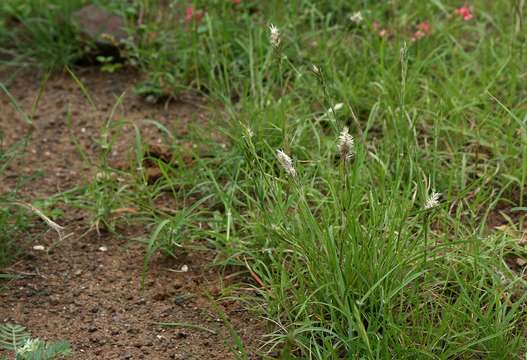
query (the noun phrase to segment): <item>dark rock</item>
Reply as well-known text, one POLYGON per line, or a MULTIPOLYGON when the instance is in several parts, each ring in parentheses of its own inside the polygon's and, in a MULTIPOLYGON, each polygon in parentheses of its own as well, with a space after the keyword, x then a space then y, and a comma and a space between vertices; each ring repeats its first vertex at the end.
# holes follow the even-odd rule
POLYGON ((131 328, 127 330, 127 333, 132 334, 138 334, 140 332, 139 329, 135 328, 131 328))
POLYGON ((73 18, 77 23, 82 33, 97 43, 105 45, 114 45, 112 40, 119 41, 127 37, 127 34, 125 28, 125 20, 121 17, 100 8, 92 4, 90 4, 85 6, 73 14, 73 18))
POLYGON ((92 333, 97 331, 97 327, 93 325, 92 325, 88 327, 87 330, 88 332, 92 333))
POLYGON ((140 299, 136 302, 134 303, 137 305, 144 305, 146 304, 146 300, 143 298, 140 299))
POLYGON ((181 339, 189 337, 188 336, 188 334, 182 331, 178 331, 180 332, 177 332, 175 336, 177 339, 181 339))
POLYGON ((182 294, 178 295, 177 294, 174 298, 174 302, 177 306, 178 305, 182 306, 190 297, 186 295, 182 294))

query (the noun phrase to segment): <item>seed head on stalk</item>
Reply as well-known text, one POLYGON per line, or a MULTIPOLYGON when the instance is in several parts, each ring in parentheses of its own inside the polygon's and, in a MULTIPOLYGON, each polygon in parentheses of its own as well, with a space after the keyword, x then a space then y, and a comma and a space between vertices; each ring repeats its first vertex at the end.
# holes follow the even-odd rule
POLYGON ((270 41, 271 45, 275 48, 278 48, 280 45, 281 41, 280 36, 280 32, 278 28, 272 24, 271 23, 269 27, 270 33, 270 41))
POLYGON ((349 134, 349 131, 347 127, 344 127, 340 134, 338 138, 338 147, 341 157, 344 161, 349 162, 353 156, 354 139, 352 135, 349 134))
POLYGON ((286 154, 283 150, 277 150, 276 155, 279 162, 285 171, 288 175, 294 178, 298 175, 293 165, 293 163, 291 157, 286 154))
POLYGON ((425 201, 424 209, 427 210, 436 207, 439 203, 439 199, 441 195, 440 193, 436 192, 432 192, 432 194, 428 197, 426 203, 425 201))

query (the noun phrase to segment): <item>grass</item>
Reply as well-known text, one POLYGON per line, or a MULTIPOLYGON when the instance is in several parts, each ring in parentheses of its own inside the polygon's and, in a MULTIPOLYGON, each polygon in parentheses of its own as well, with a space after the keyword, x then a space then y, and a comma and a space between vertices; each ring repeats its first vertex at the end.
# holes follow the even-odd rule
MULTIPOLYGON (((141 70, 144 78, 137 92, 169 97, 193 90, 210 99, 210 112, 228 145, 225 149, 210 134, 198 133, 194 141, 213 150, 215 157, 198 159, 199 171, 182 171, 160 163, 164 174, 156 184, 147 184, 141 171, 129 174, 130 187, 122 189, 104 180, 78 199, 115 199, 114 205, 94 204, 95 223, 108 222, 112 209, 133 203, 141 211, 128 221, 143 220, 153 229, 147 244, 149 254, 160 249, 173 256, 184 242, 170 237, 175 232, 206 240, 221 254, 217 263, 244 266, 259 279, 254 303, 274 326, 262 350, 281 358, 317 359, 346 358, 519 358, 525 351, 525 281, 522 274, 508 266, 506 260, 527 255, 518 240, 523 235, 527 168, 526 148, 525 67, 524 4, 520 1, 471 1, 474 18, 466 22, 454 11, 463 4, 457 1, 429 1, 357 2, 323 1, 261 2, 193 1, 194 14, 204 10, 204 18, 185 21, 185 3, 166 9, 156 2, 138 1, 123 11, 133 24, 141 14, 144 23, 129 30, 134 37, 122 49, 129 64, 141 70), (165 190, 186 199, 203 197, 203 201, 170 214, 156 208, 154 199, 165 190), (338 136, 346 126, 355 139, 352 161, 347 162, 338 154, 338 136), (279 148, 292 157, 297 176, 290 176, 275 158, 279 148), (431 29, 422 39, 411 41, 418 24, 427 20, 431 29), (280 47, 271 46, 268 27, 272 22, 280 31, 280 47), (434 191, 442 193, 438 206, 426 209, 427 200, 434 191), (349 21, 349 14, 361 10, 364 20, 359 24, 349 21)), ((42 36, 40 45, 45 51, 23 55, 38 61, 53 45, 42 36)), ((139 166, 144 153, 139 131, 134 149, 139 166)), ((59 65, 72 64, 74 57, 62 56, 59 65)), ((71 36, 63 48, 68 52, 75 43, 71 36)))
MULTIPOLYGON (((16 256, 20 254, 20 242, 27 237, 23 233, 28 230, 29 226, 28 216, 24 211, 14 204, 16 199, 16 188, 10 191, 0 194, 0 227, 1 231, 0 236, 0 269, 9 264, 16 256)), ((9 147, 4 146, 2 133, 0 135, 0 179, 3 179, 4 172, 10 161, 21 152, 22 142, 9 147)))
POLYGON ((49 69, 59 69, 65 65, 75 62, 81 54, 81 47, 78 32, 73 23, 67 20, 71 15, 74 9, 80 5, 81 1, 70 1, 66 0, 49 2, 40 0, 20 1, 6 0, 0 6, 0 15, 2 19, 0 29, 0 40, 3 44, 2 53, 7 59, 7 65, 22 66, 33 66, 37 65, 49 69))

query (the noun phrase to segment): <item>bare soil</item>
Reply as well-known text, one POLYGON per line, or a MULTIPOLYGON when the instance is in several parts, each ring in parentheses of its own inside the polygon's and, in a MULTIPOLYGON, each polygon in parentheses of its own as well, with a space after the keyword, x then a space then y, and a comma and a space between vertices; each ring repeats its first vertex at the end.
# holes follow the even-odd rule
MULTIPOLYGON (((212 267, 213 251, 182 251, 174 260, 158 256, 153 259, 144 291, 140 288, 144 251, 144 247, 133 240, 145 232, 141 225, 119 229, 120 236, 92 231, 86 234, 86 220, 80 211, 70 211, 57 221, 72 235, 62 241, 57 241, 57 235, 50 231, 43 235, 35 233, 35 243, 22 245, 27 247, 25 254, 17 263, 1 271, 19 275, 18 279, 0 285, 0 322, 15 322, 28 328, 34 336, 46 340, 67 340, 73 345, 75 359, 235 359, 237 354, 229 331, 230 325, 236 330, 251 358, 260 358, 256 354, 265 330, 263 322, 245 310, 240 303, 221 299, 223 286, 237 276, 224 276, 217 267, 212 267), (211 331, 192 327, 162 328, 158 322, 195 324, 211 331), (37 243, 48 251, 36 251, 31 247, 37 243), (180 271, 185 264, 189 271, 180 271)), ((133 95, 135 72, 125 71, 115 74, 103 74, 96 70, 84 69, 78 75, 97 105, 95 110, 68 74, 60 74, 50 77, 35 113, 33 129, 23 122, 4 94, 0 94, 0 128, 6 144, 15 144, 32 131, 23 155, 12 162, 4 174, 5 181, 0 184, 0 192, 12 188, 23 179, 31 179, 19 190, 20 196, 28 201, 44 198, 87 181, 93 176, 93 169, 82 159, 71 136, 78 137, 80 145, 89 156, 95 155, 100 131, 118 97, 126 91, 122 104, 117 109, 114 119, 125 119, 140 126, 144 138, 153 143, 162 143, 162 133, 154 126, 143 124, 143 119, 155 119, 169 128, 177 137, 184 138, 190 124, 206 124, 206 114, 198 103, 172 102, 152 106, 133 95), (72 127, 67 126, 67 115, 71 113, 72 127)), ((36 75, 19 77, 9 88, 23 110, 30 112, 34 101, 38 96, 41 78, 36 75)), ((133 145, 133 126, 126 125, 111 154, 112 160, 119 161, 133 145)), ((183 140, 181 146, 190 145, 183 140)))

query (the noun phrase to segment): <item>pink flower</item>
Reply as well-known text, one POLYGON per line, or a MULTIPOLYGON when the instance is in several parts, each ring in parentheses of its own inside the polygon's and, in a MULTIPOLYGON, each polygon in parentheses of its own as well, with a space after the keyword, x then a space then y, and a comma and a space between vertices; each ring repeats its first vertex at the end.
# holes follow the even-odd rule
POLYGON ((375 20, 372 24, 373 29, 376 31, 379 37, 383 38, 387 37, 388 33, 388 31, 384 28, 382 28, 380 23, 376 21, 375 20))
POLYGON ((241 0, 232 0, 232 1, 235 5, 239 5, 241 2, 241 0))
POLYGON ((430 25, 428 21, 424 21, 417 25, 417 29, 425 33, 425 34, 429 34, 431 29, 430 25))
POLYGON ((428 21, 423 21, 416 26, 417 30, 413 33, 412 37, 412 41, 416 41, 430 34, 431 29, 430 25, 428 21))
POLYGON ((194 13, 194 11, 193 7, 188 7, 186 10, 185 21, 188 22, 192 21, 194 13))
POLYGON ((382 27, 382 26, 378 21, 374 21, 371 25, 377 34, 378 35, 383 38, 387 38, 389 34, 388 32, 389 31, 382 27))
POLYGON ((188 7, 186 10, 185 21, 189 23, 193 20, 197 23, 199 24, 201 21, 204 15, 204 12, 202 11, 195 11, 193 7, 188 7))
POLYGON ((468 21, 472 19, 473 17, 473 15, 469 7, 465 5, 457 9, 456 10, 455 12, 462 17, 464 21, 468 21))

